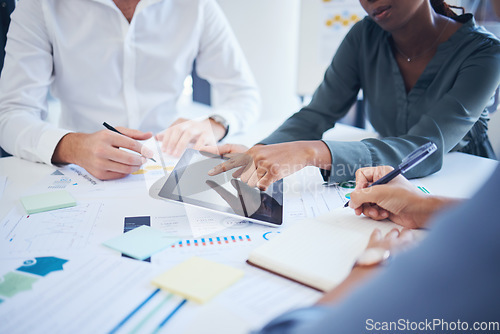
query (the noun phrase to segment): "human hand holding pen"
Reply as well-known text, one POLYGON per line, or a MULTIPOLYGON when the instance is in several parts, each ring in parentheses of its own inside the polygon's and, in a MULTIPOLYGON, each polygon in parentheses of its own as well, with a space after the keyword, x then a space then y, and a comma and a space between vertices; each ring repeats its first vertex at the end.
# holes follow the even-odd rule
MULTIPOLYGON (((370 185, 368 187, 385 184, 389 182, 399 175, 405 173, 416 166, 421 162, 428 158, 433 153, 437 150, 437 146, 433 142, 429 142, 419 147, 404 158, 397 168, 392 170, 388 173, 374 182, 370 185)), ((343 206, 345 207, 349 206, 349 201, 343 206)))
POLYGON ((425 194, 419 190, 402 175, 397 176, 390 182, 386 184, 369 187, 368 186, 393 170, 391 166, 380 166, 378 167, 369 167, 359 169, 356 173, 356 187, 350 196, 351 198, 349 206, 355 210, 356 215, 364 215, 375 220, 379 220, 388 219, 401 226, 412 229, 425 227, 428 220, 435 212, 458 201, 454 199, 429 195, 425 194))
MULTIPOLYGON (((110 130, 121 135, 125 135, 123 133, 117 130, 117 129, 105 122, 103 124, 104 128, 105 127, 109 130, 110 130)), ((151 160, 156 163, 156 160, 154 158, 145 156, 146 155, 142 154, 142 150, 141 149, 141 153, 138 153, 142 156, 151 160)), ((143 147, 143 149, 148 149, 144 147, 143 147)), ((151 153, 152 155, 152 152, 151 153)))
POLYGON ((152 137, 152 133, 147 133, 137 130, 119 127, 120 134, 105 129, 91 134, 83 133, 69 133, 62 138, 57 145, 52 158, 52 163, 57 164, 76 164, 84 168, 92 175, 102 180, 116 179, 121 178, 140 169, 141 165, 146 162, 146 158, 153 157, 153 152, 141 144, 136 140, 145 140, 152 137), (139 153, 137 154, 118 149, 123 148, 139 153))

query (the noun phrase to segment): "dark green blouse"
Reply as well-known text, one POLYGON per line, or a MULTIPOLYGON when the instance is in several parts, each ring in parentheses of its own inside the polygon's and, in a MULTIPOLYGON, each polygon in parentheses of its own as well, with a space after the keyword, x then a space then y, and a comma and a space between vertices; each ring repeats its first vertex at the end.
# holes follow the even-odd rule
POLYGON ((310 104, 292 116, 279 128, 260 143, 267 144, 300 140, 320 140, 323 133, 334 126, 336 121, 345 115, 357 98, 358 92, 362 89, 366 115, 375 129, 380 135, 381 139, 368 139, 357 142, 324 141, 329 147, 332 157, 331 180, 338 182, 353 179, 356 169, 367 166, 388 165, 397 166, 405 156, 424 143, 432 140, 438 147, 438 151, 408 173, 406 177, 422 177, 438 171, 441 167, 444 154, 451 151, 460 151, 490 157, 494 157, 487 135, 487 123, 488 115, 484 108, 500 83, 500 40, 476 25, 472 15, 466 14, 455 19, 463 24, 455 34, 439 46, 436 53, 410 92, 406 92, 404 82, 391 48, 391 36, 368 17, 357 23, 346 36, 327 70, 323 81, 316 91, 310 104))

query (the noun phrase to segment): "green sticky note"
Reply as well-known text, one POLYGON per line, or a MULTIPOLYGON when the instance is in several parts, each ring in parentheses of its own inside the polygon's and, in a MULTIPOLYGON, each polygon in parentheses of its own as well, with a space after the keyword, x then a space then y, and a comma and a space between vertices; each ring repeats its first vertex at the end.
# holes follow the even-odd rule
POLYGON ((76 206, 76 200, 67 190, 63 190, 56 191, 45 193, 29 196, 22 197, 21 201, 27 213, 30 214, 47 211, 75 206, 76 206))
POLYGON ((7 297, 12 297, 17 294, 24 291, 28 291, 32 289, 32 285, 39 279, 34 277, 15 272, 9 272, 3 276, 0 285, 0 295, 7 297))
POLYGON ((211 299, 244 276, 244 271, 198 257, 192 257, 153 279, 152 284, 160 288, 198 303, 203 303, 211 299))
POLYGON ((170 246, 179 239, 173 237, 166 233, 152 228, 148 226, 143 225, 132 230, 118 237, 103 242, 104 245, 136 259, 143 260, 160 251, 170 246))

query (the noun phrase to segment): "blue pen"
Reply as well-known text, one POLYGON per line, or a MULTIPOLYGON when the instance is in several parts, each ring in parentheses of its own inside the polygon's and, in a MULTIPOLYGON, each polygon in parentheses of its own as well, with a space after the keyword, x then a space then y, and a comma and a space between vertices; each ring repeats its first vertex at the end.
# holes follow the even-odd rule
MULTIPOLYGON (((429 142, 424 145, 418 148, 406 157, 405 157, 400 165, 395 169, 370 185, 368 187, 376 185, 386 184, 399 175, 406 172, 417 165, 428 157, 437 150, 437 146, 432 142, 429 142)), ((343 207, 348 207, 350 201, 347 201, 343 207)))

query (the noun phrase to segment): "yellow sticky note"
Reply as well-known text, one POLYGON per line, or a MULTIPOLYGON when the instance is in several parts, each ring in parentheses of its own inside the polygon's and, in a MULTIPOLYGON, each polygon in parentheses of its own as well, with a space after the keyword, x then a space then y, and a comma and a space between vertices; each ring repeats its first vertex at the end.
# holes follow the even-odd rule
POLYGON ((152 284, 160 288, 181 296, 187 299, 200 303, 206 302, 243 277, 244 271, 198 257, 192 257, 153 279, 152 284))

